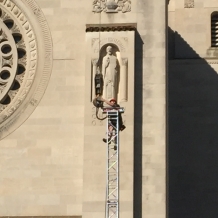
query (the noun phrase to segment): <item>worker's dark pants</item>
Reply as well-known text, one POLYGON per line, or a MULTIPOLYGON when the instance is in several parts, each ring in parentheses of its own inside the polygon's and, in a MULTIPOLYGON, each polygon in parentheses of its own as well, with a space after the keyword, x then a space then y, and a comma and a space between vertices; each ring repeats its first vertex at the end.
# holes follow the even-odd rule
MULTIPOLYGON (((118 131, 119 131, 121 126, 123 125, 123 122, 121 114, 119 112, 119 116, 118 120, 119 118, 118 131)), ((117 124, 116 122, 116 119, 113 119, 113 117, 111 117, 110 122, 113 126, 115 129, 117 124)), ((109 125, 110 125, 110 124, 109 123, 109 125)))

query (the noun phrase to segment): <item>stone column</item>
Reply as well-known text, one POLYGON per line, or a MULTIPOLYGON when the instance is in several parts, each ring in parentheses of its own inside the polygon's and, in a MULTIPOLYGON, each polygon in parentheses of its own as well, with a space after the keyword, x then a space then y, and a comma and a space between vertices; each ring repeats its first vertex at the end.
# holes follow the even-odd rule
POLYGON ((121 61, 122 67, 121 65, 120 76, 120 101, 122 102, 126 102, 127 100, 127 74, 128 74, 127 69, 128 59, 126 58, 122 58, 121 61))
POLYGON ((134 131, 135 141, 134 140, 135 148, 135 184, 135 200, 138 202, 135 205, 135 217, 158 218, 165 218, 169 216, 166 211, 167 207, 166 200, 166 130, 166 73, 167 64, 166 49, 167 44, 166 40, 167 14, 167 1, 163 0, 155 0, 151 1, 147 0, 137 0, 138 8, 141 8, 143 13, 148 17, 150 23, 149 25, 145 25, 138 19, 137 26, 137 30, 140 35, 136 42, 137 50, 135 50, 135 70, 136 68, 135 77, 135 116, 134 131), (150 7, 141 7, 141 3, 147 3, 150 7), (156 48, 156 42, 159 42, 158 52, 156 48), (140 215, 140 203, 142 206, 142 212, 140 215), (152 29, 151 31, 150 24, 152 25, 152 29), (143 196, 139 196, 141 192, 143 196), (142 179, 140 182, 140 176, 142 179), (142 190, 138 189, 142 187, 142 190))

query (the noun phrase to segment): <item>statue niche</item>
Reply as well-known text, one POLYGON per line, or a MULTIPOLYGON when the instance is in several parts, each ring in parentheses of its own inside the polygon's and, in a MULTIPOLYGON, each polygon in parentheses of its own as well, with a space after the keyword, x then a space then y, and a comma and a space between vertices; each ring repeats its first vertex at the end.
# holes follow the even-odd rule
MULTIPOLYGON (((100 51, 99 58, 93 58, 92 61, 92 84, 96 84, 95 83, 95 78, 96 74, 101 74, 101 75, 103 79, 103 85, 102 90, 100 95, 102 95, 105 99, 110 100, 111 98, 115 98, 118 102, 127 102, 128 100, 128 57, 125 56, 123 57, 117 45, 110 43, 108 43, 102 47, 100 51)), ((96 86, 92 85, 92 92, 91 96, 97 96, 96 95, 96 86)), ((91 98, 92 101, 92 97, 91 98)))
POLYGON ((116 48, 115 48, 110 45, 109 44, 106 48, 106 53, 104 56, 105 50, 104 52, 105 47, 104 46, 101 56, 102 57, 103 55, 101 69, 102 76, 103 74, 104 83, 103 94, 104 98, 109 99, 113 98, 117 99, 118 92, 119 88, 119 81, 120 71, 120 67, 118 59, 116 55, 114 55, 115 53, 116 48))

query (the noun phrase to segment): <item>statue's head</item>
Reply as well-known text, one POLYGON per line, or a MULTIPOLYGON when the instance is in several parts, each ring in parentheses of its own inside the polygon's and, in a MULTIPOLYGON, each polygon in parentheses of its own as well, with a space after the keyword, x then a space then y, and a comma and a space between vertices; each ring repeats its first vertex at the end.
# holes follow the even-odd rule
POLYGON ((112 47, 111 46, 107 46, 106 51, 108 54, 112 54, 112 47))

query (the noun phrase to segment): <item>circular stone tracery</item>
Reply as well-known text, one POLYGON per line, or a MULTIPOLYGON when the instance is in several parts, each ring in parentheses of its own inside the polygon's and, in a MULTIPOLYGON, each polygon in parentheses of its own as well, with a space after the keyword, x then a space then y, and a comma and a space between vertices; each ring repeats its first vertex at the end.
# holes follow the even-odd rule
POLYGON ((14 83, 17 69, 18 61, 18 54, 15 42, 13 37, 10 31, 6 25, 0 19, 0 112, 3 107, 4 104, 8 102, 5 100, 9 98, 8 94, 11 88, 13 83, 14 83))
POLYGON ((46 21, 41 11, 34 0, 21 0, 17 1, 9 0, 0 0, 0 139, 4 137, 13 131, 25 121, 35 108, 43 95, 50 76, 52 63, 52 49, 51 38, 46 21))

